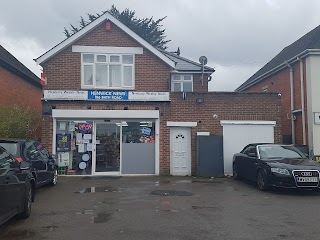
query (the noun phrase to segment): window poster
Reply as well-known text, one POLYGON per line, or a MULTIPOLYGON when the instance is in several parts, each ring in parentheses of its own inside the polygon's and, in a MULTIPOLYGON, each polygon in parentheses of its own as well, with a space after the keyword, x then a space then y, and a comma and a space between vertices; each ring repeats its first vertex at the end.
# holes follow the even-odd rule
POLYGON ((56 134, 56 152, 70 152, 71 150, 71 134, 56 134))

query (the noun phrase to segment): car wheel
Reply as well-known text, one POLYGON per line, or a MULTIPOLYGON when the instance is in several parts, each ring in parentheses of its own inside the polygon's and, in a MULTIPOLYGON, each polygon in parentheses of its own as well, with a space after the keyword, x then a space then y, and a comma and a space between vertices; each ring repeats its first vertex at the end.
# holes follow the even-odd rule
POLYGON ((238 180, 240 180, 239 171, 239 166, 236 164, 234 164, 233 167, 233 179, 238 180))
POLYGON ((31 213, 32 203, 33 195, 33 191, 31 183, 29 181, 29 184, 27 184, 25 197, 24 200, 23 210, 19 215, 19 217, 24 218, 24 219, 29 217, 31 213))
POLYGON ((56 168, 53 173, 52 179, 50 183, 51 186, 55 186, 57 184, 58 180, 58 172, 56 168))
POLYGON ((257 174, 257 185, 260 190, 265 191, 269 189, 267 188, 269 188, 266 174, 263 170, 259 170, 257 174))

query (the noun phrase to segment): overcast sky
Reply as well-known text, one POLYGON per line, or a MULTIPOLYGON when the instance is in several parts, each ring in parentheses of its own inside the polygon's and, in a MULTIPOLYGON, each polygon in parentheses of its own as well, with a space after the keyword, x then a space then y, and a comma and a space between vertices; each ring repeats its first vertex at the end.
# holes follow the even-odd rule
POLYGON ((168 45, 170 51, 174 51, 180 46, 181 55, 198 62, 199 56, 204 55, 208 57, 208 65, 216 69, 209 87, 209 91, 232 91, 252 75, 286 46, 290 44, 320 24, 320 1, 316 0, 190 0, 120 0, 116 1, 102 0, 85 1, 81 0, 29 0, 25 1, 17 0, 0 0, 2 2, 0 10, 0 43, 10 52, 31 70, 40 76, 40 69, 32 59, 37 57, 64 39, 63 28, 69 24, 78 25, 79 16, 102 11, 110 8, 113 3, 120 10, 127 8, 136 11, 136 16, 140 18, 153 16, 157 19, 164 16, 168 16, 163 22, 167 37, 171 41, 168 45))

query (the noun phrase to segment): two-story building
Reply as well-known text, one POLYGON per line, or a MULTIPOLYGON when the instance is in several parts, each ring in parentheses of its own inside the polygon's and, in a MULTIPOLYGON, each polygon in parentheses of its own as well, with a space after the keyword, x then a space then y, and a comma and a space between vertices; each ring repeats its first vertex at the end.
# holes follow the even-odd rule
POLYGON ((320 25, 285 48, 257 72, 235 90, 242 92, 276 92, 282 94, 282 121, 283 125, 282 132, 284 142, 289 144, 308 145, 310 151, 320 163, 320 83, 319 78, 320 72, 319 68, 320 62, 320 43, 319 39, 320 35, 320 25))
MULTIPOLYGON (((60 174, 106 175, 153 174, 191 175, 196 170, 196 135, 213 135, 224 136, 225 146, 237 146, 238 151, 253 139, 246 135, 252 135, 256 141, 281 142, 281 98, 272 93, 238 93, 208 92, 208 84, 215 69, 200 64, 172 53, 156 49, 107 12, 99 18, 37 58, 36 62, 42 66, 47 79, 43 97, 43 117, 42 142, 54 154, 58 155, 59 166, 66 166, 67 171, 60 174), (245 134, 244 140, 238 140, 245 134)), ((232 151, 227 151, 229 155, 225 169, 232 172, 232 151)))

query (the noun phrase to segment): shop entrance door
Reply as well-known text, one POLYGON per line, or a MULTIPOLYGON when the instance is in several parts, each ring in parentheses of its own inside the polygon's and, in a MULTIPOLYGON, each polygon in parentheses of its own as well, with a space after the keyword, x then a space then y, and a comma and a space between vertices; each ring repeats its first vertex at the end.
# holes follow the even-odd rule
POLYGON ((112 175, 120 173, 120 150, 121 138, 121 124, 117 122, 105 122, 101 123, 97 122, 95 129, 95 160, 94 162, 95 168, 94 174, 100 174, 112 175))

